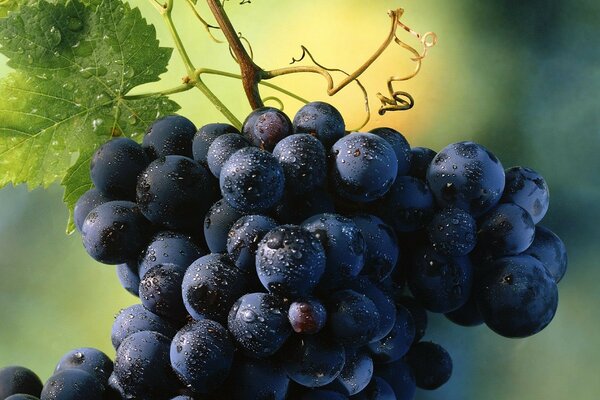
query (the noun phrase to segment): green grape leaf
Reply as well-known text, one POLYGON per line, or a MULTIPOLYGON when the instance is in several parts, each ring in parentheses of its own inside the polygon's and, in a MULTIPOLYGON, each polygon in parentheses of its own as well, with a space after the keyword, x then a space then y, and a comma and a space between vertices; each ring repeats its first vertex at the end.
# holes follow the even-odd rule
MULTIPOLYGON (((138 10, 119 0, 89 0, 83 3, 78 0, 56 3, 39 0, 23 6, 0 20, 0 52, 8 57, 8 65, 16 70, 0 81, 0 185, 27 183, 28 187, 47 186, 60 179, 65 187, 65 201, 71 212, 75 203, 83 188, 90 187, 88 164, 90 156, 98 146, 115 136, 127 136, 140 141, 147 126, 158 117, 177 111, 180 107, 165 96, 139 97, 127 98, 127 93, 136 86, 157 80, 166 69, 173 49, 160 47, 153 26, 147 24, 138 10)), ((74 227, 70 221, 68 231, 74 227)))

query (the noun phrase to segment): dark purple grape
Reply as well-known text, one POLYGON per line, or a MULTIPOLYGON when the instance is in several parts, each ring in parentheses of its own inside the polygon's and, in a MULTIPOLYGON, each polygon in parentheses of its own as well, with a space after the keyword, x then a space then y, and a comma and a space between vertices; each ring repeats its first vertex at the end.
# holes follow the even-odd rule
POLYGON ((343 368, 335 380, 326 387, 337 391, 347 396, 352 396, 362 391, 369 383, 373 375, 373 361, 369 355, 365 350, 353 348, 346 348, 345 363, 343 368))
POLYGON ((275 108, 269 107, 262 107, 252 111, 247 117, 243 124, 242 133, 253 145, 267 151, 272 151, 277 143, 285 137, 293 133, 293 127, 291 122, 287 115, 275 108))
POLYGON ((152 331, 140 331, 125 338, 117 350, 114 367, 114 374, 127 398, 159 398, 173 393, 176 388, 176 378, 172 370, 169 355, 170 339, 159 333, 152 331))
POLYGON ((39 398, 38 397, 27 394, 22 394, 18 393, 5 398, 4 400, 39 400, 39 398))
POLYGON ((192 151, 194 160, 206 166, 207 166, 207 156, 209 147, 216 138, 227 133, 241 133, 235 127, 229 124, 221 123, 212 123, 203 126, 198 130, 193 139, 192 146, 192 151))
POLYGON ((99 205, 116 199, 114 199, 104 194, 95 188, 90 189, 80 196, 74 208, 74 219, 75 225, 78 231, 81 232, 84 221, 89 212, 91 211, 99 205))
POLYGON ((431 163, 427 173, 427 182, 436 200, 441 207, 455 207, 463 209, 475 217, 480 216, 497 204, 502 195, 505 183, 505 176, 504 169, 498 159, 484 147, 472 142, 460 142, 449 145, 438 153, 431 163))
POLYGON ((396 400, 396 396, 391 386, 382 378, 377 376, 373 376, 372 380, 367 387, 352 398, 352 400, 396 400))
POLYGON ((318 283, 325 269, 325 251, 319 240, 308 231, 298 226, 292 225, 283 225, 275 228, 265 235, 259 244, 256 257, 256 271, 261 282, 266 289, 273 293, 289 296, 304 296, 309 295, 318 283))
POLYGON ((220 175, 220 187, 224 199, 235 208, 245 213, 259 213, 269 209, 278 203, 283 195, 285 180, 283 170, 277 160, 272 154, 254 147, 248 147, 237 151, 231 156, 223 166, 220 175))
POLYGON ((116 270, 118 278, 123 288, 133 295, 139 298, 139 285, 140 279, 138 271, 138 265, 137 261, 129 261, 131 262, 124 263, 117 265, 116 270))
POLYGON ((370 133, 352 133, 338 140, 331 148, 332 160, 332 169, 331 174, 336 193, 345 199, 357 202, 369 202, 382 197, 390 188, 397 176, 398 166, 397 158, 391 145, 385 140, 380 137, 370 133))
POLYGON ((170 231, 163 231, 155 234, 140 257, 139 268, 140 279, 153 266, 157 264, 164 264, 169 263, 178 265, 185 269, 193 262, 207 253, 187 234, 170 231))
POLYGON ((229 337, 227 330, 218 323, 207 319, 203 319, 192 323, 186 326, 176 334, 170 346, 170 362, 173 369, 182 382, 194 392, 204 394, 212 392, 224 383, 233 362, 234 346, 229 337))
POLYGON ((395 324, 390 332, 383 339, 369 343, 368 347, 375 363, 390 363, 398 360, 407 353, 415 338, 415 324, 412 315, 405 307, 398 305, 396 312, 395 324))
POLYGON ((310 192, 316 188, 322 186, 325 181, 327 174, 326 152, 324 147, 319 140, 308 134, 296 134, 285 137, 274 148, 273 153, 283 168, 286 184, 286 191, 293 194, 298 195, 310 192))
POLYGON ((232 306, 228 319, 228 328, 238 345, 247 355, 257 358, 264 358, 272 355, 280 349, 292 332, 287 316, 287 310, 284 300, 267 293, 251 293, 243 296, 232 306))
POLYGON ((179 115, 169 115, 155 121, 149 128, 144 137, 142 146, 151 160, 170 155, 178 155, 192 158, 192 142, 196 131, 196 127, 191 121, 184 117, 179 115))
POLYGON ((82 237, 84 246, 89 255, 97 261, 107 264, 120 264, 136 258, 142 249, 146 241, 149 224, 140 211, 140 209, 135 203, 127 201, 112 201, 100 205, 89 212, 82 226, 82 237))
POLYGON ((277 226, 277 222, 270 217, 259 215, 248 215, 240 218, 233 224, 228 234, 227 243, 227 251, 236 266, 252 275, 256 273, 256 267, 255 262, 258 245, 266 234, 277 226))
POLYGON ((293 120, 293 125, 295 133, 303 133, 313 135, 322 142, 326 150, 327 150, 339 139, 345 134, 345 124, 342 116, 338 110, 330 104, 318 101, 305 104, 296 114, 293 120))
POLYGON ((339 375, 343 368, 345 363, 345 351, 343 346, 321 333, 320 335, 315 335, 296 337, 292 338, 282 351, 285 356, 283 360, 283 366, 289 377, 294 381, 306 387, 319 387, 324 386, 330 383, 339 375))
POLYGON ((147 271, 142 278, 139 285, 139 296, 142 303, 146 309, 162 317, 173 320, 178 321, 184 320, 188 314, 182 300, 182 284, 186 268, 175 264, 156 264, 147 271))
POLYGON ((315 215, 325 213, 335 213, 335 207, 334 201, 330 194, 322 188, 317 188, 308 193, 300 195, 284 194, 280 202, 274 208, 274 217, 282 224, 300 224, 307 219, 315 215))
POLYGON ((106 384, 113 370, 113 362, 106 354, 99 350, 94 348, 78 348, 67 353, 63 356, 55 367, 54 374, 67 369, 78 369, 86 372, 95 377, 101 383, 106 384))
POLYGON ((434 150, 424 147, 413 147, 411 150, 411 161, 410 168, 407 174, 423 181, 427 180, 426 179, 427 171, 432 161, 437 154, 434 150))
POLYGON ((135 200, 137 180, 142 171, 147 167, 150 162, 141 146, 131 139, 122 137, 113 139, 105 143, 97 149, 92 158, 90 166, 90 177, 96 188, 111 197, 124 200, 135 200))
POLYGON ((386 195, 374 204, 372 211, 393 227, 396 233, 407 232, 412 232, 425 227, 430 220, 434 212, 434 199, 432 194, 427 185, 422 181, 416 178, 409 176, 398 176, 386 195))
POLYGON ((212 199, 216 188, 213 182, 213 177, 207 169, 190 158, 177 155, 172 155, 161 157, 152 162, 140 176, 137 186, 137 202, 143 214, 154 224, 162 226, 168 229, 181 230, 190 230, 197 229, 196 224, 203 220, 204 216, 212 204, 212 199))
POLYGON ((411 148, 405 137, 399 132, 391 128, 385 127, 381 127, 370 130, 370 132, 386 140, 392 147, 397 157, 398 163, 398 168, 397 175, 402 176, 407 175, 411 166, 411 148))
POLYGON ((241 356, 236 358, 232 367, 231 372, 225 385, 230 391, 232 400, 285 400, 290 381, 279 362, 273 358, 267 359, 255 359, 241 356))
POLYGON ((335 292, 329 298, 326 304, 328 315, 327 326, 331 336, 335 341, 346 346, 360 346, 371 342, 378 332, 381 317, 377 308, 373 301, 363 294, 348 289, 335 292))
POLYGON ((4 399, 9 396, 20 393, 27 394, 35 396, 39 396, 42 390, 43 385, 39 377, 34 372, 27 368, 19 366, 8 366, 0 369, 0 398, 4 399))
POLYGON ((566 248, 561 239, 555 234, 547 228, 538 225, 535 229, 534 241, 528 249, 523 253, 534 257, 539 260, 543 264, 553 277, 556 283, 559 283, 566 271, 568 262, 566 248))
POLYGON ((428 237, 435 251, 442 255, 452 257, 463 256, 469 254, 475 247, 476 243, 477 227, 476 222, 468 212, 458 208, 448 208, 440 211, 434 215, 427 228, 428 237))
POLYGON ((411 292, 418 301, 429 311, 440 313, 446 313, 454 310, 465 304, 470 296, 473 283, 473 273, 469 257, 459 257, 453 258, 441 256, 430 247, 425 247, 420 249, 415 253, 412 267, 409 273, 408 282, 411 292))
POLYGON ((177 330, 171 323, 146 309, 140 303, 132 306, 122 309, 116 317, 112 327, 111 338, 112 343, 115 349, 118 349, 123 340, 135 333, 142 331, 154 331, 160 333, 169 338, 173 337, 177 330))
POLYGON ((533 243, 535 231, 535 226, 528 212, 519 206, 513 203, 502 203, 483 216, 479 223, 478 238, 478 246, 481 246, 485 251, 494 256, 516 255, 526 250, 533 243))
POLYGON ((365 240, 366 250, 365 265, 360 273, 368 276, 375 281, 382 281, 391 274, 397 263, 400 256, 398 242, 395 234, 392 228, 379 218, 372 215, 362 214, 351 218, 360 230, 365 240))
POLYGON ((542 220, 548 209, 549 205, 549 192, 548 187, 543 177, 535 171, 529 168, 521 167, 513 167, 505 170, 506 178, 506 182, 503 197, 502 195, 501 202, 506 203, 514 203, 520 206, 530 214, 535 225, 542 220))
POLYGON ((248 140, 238 133, 228 133, 215 138, 210 146, 207 153, 207 163, 208 167, 214 176, 218 179, 222 168, 224 164, 232 154, 241 149, 250 146, 248 140))
POLYGON ((326 269, 321 279, 320 286, 324 288, 332 288, 339 287, 344 281, 357 277, 364 265, 366 253, 366 246, 364 238, 358 226, 350 219, 338 214, 325 213, 315 215, 306 220, 302 223, 302 227, 313 234, 321 243, 325 249, 326 269))
POLYGON ((335 391, 329 390, 316 389, 314 390, 306 390, 300 398, 299 400, 348 400, 348 397, 343 395, 340 393, 335 391))
POLYGON ((225 254, 214 253, 202 257, 192 263, 186 270, 181 287, 184 306, 194 319, 198 320, 206 318, 224 323, 234 302, 246 292, 247 274, 233 265, 231 259, 225 254))
POLYGON ((426 332, 427 327, 428 323, 428 317, 426 309, 414 298, 409 296, 401 296, 396 299, 396 304, 397 310, 403 307, 407 309, 412 317, 415 325, 415 337, 413 342, 417 342, 422 339, 426 332))
POLYGON ((221 253, 227 251, 227 244, 228 234, 233 224, 245 214, 231 206, 224 199, 220 199, 214 204, 207 213, 204 219, 204 237, 209 249, 213 253, 221 253))
POLYGON ((412 370, 414 371, 416 384, 420 389, 433 390, 438 388, 444 384, 449 380, 452 373, 453 366, 451 357, 445 349, 441 346, 432 342, 420 342, 411 347, 407 356, 407 360, 412 370))
POLYGON ((381 377, 390 385, 393 390, 397 400, 414 400, 416 389, 415 375, 409 365, 402 359, 395 362, 386 364, 380 364, 376 366, 375 375, 381 377))
POLYGON ((318 299, 308 299, 303 301, 297 301, 292 303, 288 311, 288 318, 293 329, 296 333, 307 334, 314 334, 319 332, 324 326, 327 319, 327 313, 323 304, 318 299))
POLYGON ((493 330, 500 335, 513 338, 530 336, 540 331, 548 325, 554 317, 558 303, 558 289, 552 276, 540 261, 528 255, 520 255, 501 258, 495 261, 489 271, 481 278, 475 295, 477 304, 485 323, 493 330))
POLYGON ((78 369, 67 369, 56 373, 50 377, 44 386, 40 396, 40 400, 102 400, 105 393, 105 388, 96 378, 84 370, 78 369))
POLYGON ((371 342, 379 340, 385 337, 392 329, 394 327, 396 315, 396 308, 392 298, 385 293, 384 291, 365 276, 362 276, 349 283, 346 287, 360 294, 367 296, 375 305, 379 314, 378 326, 376 331, 371 340, 371 342))
POLYGON ((445 314, 446 318, 455 323, 459 325, 469 327, 481 325, 483 323, 483 319, 481 313, 480 313, 475 300, 475 296, 472 294, 468 301, 464 305, 459 308, 455 310, 445 314))

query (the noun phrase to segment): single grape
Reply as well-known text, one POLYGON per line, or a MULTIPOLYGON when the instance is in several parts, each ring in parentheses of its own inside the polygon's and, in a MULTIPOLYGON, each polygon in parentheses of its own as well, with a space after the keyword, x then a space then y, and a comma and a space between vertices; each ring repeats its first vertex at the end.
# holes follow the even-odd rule
POLYGON ((289 296, 304 296, 309 295, 318 283, 325 269, 325 251, 319 240, 309 232, 298 226, 292 225, 284 225, 275 228, 265 235, 259 244, 256 256, 256 271, 261 282, 266 289, 273 293, 289 296))
POLYGON ((543 177, 535 171, 529 168, 521 167, 513 167, 505 170, 506 180, 504 193, 501 199, 502 203, 514 203, 520 206, 530 214, 535 225, 542 220, 548 209, 549 205, 549 192, 548 187, 543 177))
POLYGON ((142 278, 139 285, 139 297, 144 307, 150 311, 164 318, 179 321, 184 320, 188 314, 182 300, 182 284, 186 268, 175 264, 164 263, 166 264, 156 264, 147 271, 142 278))
POLYGON ((337 391, 347 396, 352 396, 362 391, 369 383, 373 375, 373 360, 365 350, 353 348, 347 348, 346 351, 344 366, 337 378, 326 387, 337 391))
POLYGON ((468 254, 474 249, 476 244, 477 224, 473 217, 467 212, 458 208, 448 208, 439 211, 434 215, 427 228, 428 237, 435 251, 441 255, 452 257, 463 256, 468 254))
POLYGON ((430 220, 434 212, 434 199, 432 194, 427 185, 422 181, 416 178, 409 176, 398 176, 387 194, 374 205, 375 213, 394 228, 397 233, 406 232, 412 232, 425 227, 430 220))
POLYGON ((227 245, 228 234, 234 223, 242 217, 244 213, 234 208, 230 205, 224 199, 220 199, 214 204, 207 213, 204 219, 204 236, 209 249, 212 253, 221 253, 226 251, 227 245))
POLYGON ((339 287, 344 281, 357 277, 364 265, 366 253, 366 246, 364 238, 358 226, 350 219, 338 214, 326 213, 315 215, 309 218, 302 223, 302 227, 313 234, 321 243, 325 251, 325 256, 326 264, 325 271, 321 279, 320 286, 327 288, 332 288, 339 287))
POLYGON ((214 139, 207 152, 207 163, 208 167, 214 176, 218 179, 222 168, 224 164, 232 154, 241 149, 250 146, 250 144, 246 138, 240 134, 236 133, 227 133, 214 139))
POLYGON ((327 150, 339 139, 345 134, 345 123, 341 114, 335 107, 327 103, 316 101, 307 104, 300 108, 294 117, 293 121, 293 125, 295 133, 303 133, 312 135, 321 141, 327 150))
POLYGON ((231 259, 225 254, 214 253, 202 257, 192 263, 185 273, 181 287, 184 306, 192 317, 197 320, 206 318, 224 323, 234 302, 246 292, 247 274, 233 265, 231 259))
POLYGON ((380 364, 375 367, 375 375, 384 379, 391 387, 395 395, 397 400, 414 400, 416 389, 415 375, 409 365, 402 359, 395 362, 386 364, 380 364))
POLYGON ((441 256, 430 247, 423 247, 415 253, 412 267, 409 272, 408 283, 412 294, 427 310, 438 313, 446 313, 454 310, 465 304, 470 296, 473 283, 473 275, 471 263, 468 257, 459 257, 453 258, 441 256))
POLYGON ((438 204, 442 207, 455 207, 463 209, 475 217, 479 217, 497 204, 502 195, 505 183, 505 176, 504 169, 498 159, 484 147, 472 142, 459 142, 447 146, 435 156, 429 167, 427 174, 427 182, 438 204))
POLYGON ((272 358, 268 359, 257 359, 240 356, 236 358, 225 386, 230 388, 232 400, 285 400, 290 381, 282 367, 278 361, 272 358))
POLYGON ((451 357, 445 349, 441 346, 432 342, 420 342, 411 347, 406 359, 414 372, 417 386, 422 389, 433 390, 438 388, 444 384, 449 380, 452 373, 453 366, 451 357))
POLYGON ((375 375, 365 389, 354 396, 352 400, 396 400, 395 394, 391 386, 382 378, 375 375))
POLYGON ((149 161, 142 147, 131 139, 122 137, 113 139, 105 143, 97 149, 92 158, 90 166, 90 177, 96 188, 111 197, 126 200, 135 200, 135 189, 138 177, 141 173, 148 165, 149 161))
POLYGON ((381 317, 377 308, 373 301, 363 294, 347 289, 335 292, 329 297, 326 306, 328 314, 328 319, 327 324, 331 337, 337 342, 346 346, 359 346, 364 345, 372 341, 377 334, 381 317))
POLYGON ((152 162, 141 175, 137 184, 137 202, 143 214, 154 224, 162 226, 168 229, 181 230, 192 230, 203 218, 210 207, 215 188, 211 174, 202 166, 189 158, 177 155, 172 155, 159 158, 152 162))
POLYGON ((375 305, 379 314, 378 327, 370 341, 373 342, 381 339, 388 335, 394 326, 396 315, 396 308, 392 298, 383 292, 384 291, 365 276, 361 276, 349 283, 346 287, 360 294, 367 296, 375 305))
POLYGON ((386 336, 381 339, 368 344, 368 348, 372 357, 374 362, 379 363, 390 363, 398 360, 407 353, 415 338, 415 324, 412 315, 404 306, 397 305, 395 323, 392 329, 386 336))
POLYGON ((227 133, 241 133, 234 126, 224 123, 211 123, 201 127, 196 133, 193 139, 192 148, 193 159, 203 165, 207 166, 207 156, 209 147, 216 138, 227 133))
POLYGON ((401 296, 396 299, 396 307, 398 311, 402 307, 406 308, 409 312, 414 322, 415 328, 415 337, 413 341, 415 343, 422 339, 426 332, 427 327, 428 323, 428 318, 426 309, 414 298, 409 296, 401 296))
POLYGON ((140 331, 125 338, 117 350, 114 367, 114 373, 123 391, 128 398, 154 398, 171 394, 176 387, 176 379, 170 366, 169 349, 171 343, 170 339, 159 333, 152 331, 140 331))
POLYGON ((432 161, 435 157, 437 153, 433 150, 425 147, 413 147, 411 150, 411 155, 410 157, 411 161, 410 168, 407 174, 423 181, 426 181, 427 171, 432 161))
POLYGON ((118 278, 123 288, 133 295, 139 298, 139 285, 140 279, 138 271, 138 265, 137 261, 129 261, 131 262, 124 263, 117 265, 116 270, 118 278))
POLYGON ((86 372, 95 377, 100 382, 104 384, 107 382, 113 370, 113 362, 106 354, 99 350, 94 348, 78 348, 67 353, 63 356, 55 367, 54 374, 67 369, 78 369, 86 372))
POLYGON ((75 225, 78 231, 81 232, 84 220, 90 211, 91 211, 99 205, 116 199, 114 199, 104 194, 97 189, 93 188, 87 191, 79 197, 74 208, 74 219, 75 225))
POLYGON ((379 218, 375 216, 366 214, 355 215, 351 218, 360 230, 365 240, 366 250, 365 264, 361 273, 368 276, 375 281, 382 281, 391 274, 398 261, 400 254, 397 238, 392 228, 379 218))
POLYGON ((112 327, 111 338, 112 343, 115 349, 118 349, 123 340, 135 333, 142 331, 154 331, 160 333, 169 338, 173 337, 177 330, 171 323, 148 310, 140 304, 137 304, 132 306, 122 309, 116 317, 112 327))
POLYGON ((281 165, 284 172, 286 184, 286 191, 298 195, 307 193, 318 187, 322 186, 325 181, 327 174, 326 152, 324 147, 319 140, 308 134, 295 134, 284 138, 274 147, 273 154, 281 165))
POLYGON ((281 224, 300 224, 307 219, 315 215, 325 213, 335 213, 335 207, 334 200, 328 192, 321 188, 316 188, 310 192, 300 195, 294 195, 287 193, 283 196, 280 202, 274 208, 274 216, 281 224))
POLYGON ((144 217, 135 203, 127 201, 111 201, 98 206, 89 213, 84 221, 82 228, 82 238, 84 246, 89 255, 97 261, 107 264, 120 264, 136 258, 145 244, 149 227, 148 221, 144 217))
POLYGON ((314 334, 319 332, 324 326, 327 319, 327 313, 323 304, 318 299, 308 299, 303 301, 297 301, 292 303, 288 311, 288 319, 293 329, 296 333, 307 334, 314 334))
POLYGON ((344 347, 323 334, 309 336, 293 337, 285 347, 282 354, 286 354, 283 362, 283 366, 289 377, 294 381, 306 387, 319 387, 324 386, 332 382, 340 373, 344 366, 346 358, 344 347))
POLYGON ((468 301, 464 305, 459 308, 455 310, 445 314, 446 318, 455 323, 462 326, 469 327, 481 325, 483 321, 482 315, 477 307, 474 294, 472 293, 468 301))
POLYGON ((254 147, 247 147, 234 153, 223 166, 220 175, 220 187, 223 196, 228 203, 238 210, 249 213, 259 213, 267 210, 277 204, 283 195, 285 180, 283 170, 277 160, 272 154, 254 147))
POLYGON ((291 333, 291 328, 287 316, 286 302, 282 299, 267 293, 250 293, 239 298, 232 307, 228 319, 228 328, 240 348, 250 357, 261 358, 271 356, 281 348, 291 333))
POLYGON ((520 255, 501 258, 495 261, 490 269, 480 280, 478 289, 475 295, 478 308, 486 324, 497 333, 503 336, 512 338, 530 336, 540 331, 548 325, 554 317, 558 303, 558 290, 554 279, 540 261, 528 255, 520 255))
POLYGON ((370 132, 386 140, 392 147, 397 157, 398 163, 397 175, 402 176, 407 175, 411 166, 411 148, 405 137, 399 132, 391 128, 385 127, 372 129, 370 132))
POLYGON ((238 268, 251 274, 255 274, 256 270, 255 258, 259 243, 267 233, 277 226, 277 222, 269 217, 261 215, 248 215, 240 218, 234 223, 228 233, 227 242, 227 251, 230 257, 238 268))
POLYGON ((229 337, 227 330, 218 323, 207 319, 196 321, 185 327, 176 334, 170 346, 170 361, 173 369, 186 386, 197 393, 211 393, 224 382, 232 365, 234 352, 234 346, 229 337))
POLYGON ((44 386, 40 396, 40 400, 102 400, 105 393, 105 388, 96 378, 84 370, 78 369, 67 369, 56 373, 50 377, 44 386))
POLYGON ((179 115, 170 115, 159 119, 152 123, 143 139, 142 146, 151 160, 170 155, 178 155, 192 158, 192 142, 196 131, 196 127, 191 121, 184 117, 179 115))
POLYGON ((568 262, 567 254, 565 245, 559 237, 547 228, 538 225, 535 229, 534 241, 528 249, 523 253, 534 257, 542 263, 553 277, 556 283, 559 283, 566 271, 568 262))
POLYGON ((272 151, 277 143, 285 137, 293 133, 293 127, 289 117, 278 109, 271 107, 262 107, 252 111, 247 117, 243 124, 242 133, 249 141, 253 145, 267 151, 272 151))
POLYGON ((39 396, 42 390, 43 385, 39 377, 34 372, 27 368, 19 366, 8 366, 0 369, 0 398, 3 399, 14 394, 27 394, 35 396, 39 396))
POLYGON ((398 169, 398 160, 391 145, 385 140, 380 137, 370 133, 352 133, 338 140, 331 148, 332 160, 332 169, 331 174, 336 192, 345 199, 357 202, 367 202, 375 200, 383 196, 390 188, 396 178, 398 169))
POLYGON ((151 238, 149 243, 140 256, 139 267, 139 273, 140 279, 153 265, 171 263, 186 268, 195 260, 207 253, 194 241, 192 237, 186 234, 170 231, 162 231, 157 233, 151 238))
POLYGON ((516 255, 526 250, 533 243, 535 231, 535 226, 528 212, 519 206, 513 203, 502 203, 483 216, 479 223, 478 239, 478 245, 494 256, 512 255, 516 255))

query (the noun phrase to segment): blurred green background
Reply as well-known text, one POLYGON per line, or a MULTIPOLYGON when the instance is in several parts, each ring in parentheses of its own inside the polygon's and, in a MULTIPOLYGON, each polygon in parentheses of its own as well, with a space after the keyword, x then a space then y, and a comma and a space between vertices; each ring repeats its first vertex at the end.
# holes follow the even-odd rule
MULTIPOLYGON (((567 275, 560 285, 560 305, 554 321, 541 333, 525 340, 510 340, 497 336, 485 327, 460 328, 434 315, 426 338, 442 343, 453 356, 455 369, 451 381, 438 391, 418 393, 417 399, 596 399, 600 397, 600 300, 598 254, 600 207, 600 103, 597 96, 600 90, 600 2, 593 0, 570 1, 531 1, 421 0, 417 2, 344 0, 257 0, 242 6, 233 0, 226 7, 235 25, 252 43, 257 63, 267 69, 283 66, 300 53, 300 45, 305 44, 322 64, 352 70, 378 46, 389 30, 386 10, 402 6, 407 10, 403 21, 417 31, 435 31, 440 39, 424 63, 420 76, 398 87, 411 92, 417 101, 414 110, 373 118, 368 127, 389 125, 403 132, 414 146, 428 146, 437 150, 456 140, 476 140, 493 150, 506 167, 525 164, 544 174, 551 190, 551 208, 543 223, 561 236, 568 247, 570 263, 567 275)), ((61 188, 55 185, 48 190, 27 191, 24 187, 6 187, 0 193, 0 365, 19 364, 28 366, 47 379, 61 355, 74 347, 93 346, 115 355, 110 344, 110 328, 116 311, 137 301, 120 287, 113 267, 95 263, 85 254, 78 235, 64 235, 67 214, 61 202, 61 188)), ((181 2, 177 1, 176 18, 197 65, 236 71, 225 46, 211 43, 181 2)), ((354 87, 331 99, 325 95, 323 82, 315 77, 297 75, 278 82, 311 99, 329 100, 342 110, 350 127, 361 121, 362 101, 354 87)), ((411 65, 406 52, 392 46, 364 77, 375 110, 378 106, 374 94, 385 89, 386 77, 409 71, 411 65)), ((190 92, 173 97, 184 107, 181 112, 199 124, 224 120, 198 92, 190 92)), ((238 81, 215 77, 206 80, 241 119, 249 111, 238 81)), ((157 12, 144 0, 131 0, 156 27, 162 45, 172 45, 157 12)), ((155 87, 174 87, 185 72, 175 56, 169 71, 155 87)), ((292 115, 300 105, 288 100, 286 111, 292 115)), ((8 72, 1 59, 0 76, 8 72)))

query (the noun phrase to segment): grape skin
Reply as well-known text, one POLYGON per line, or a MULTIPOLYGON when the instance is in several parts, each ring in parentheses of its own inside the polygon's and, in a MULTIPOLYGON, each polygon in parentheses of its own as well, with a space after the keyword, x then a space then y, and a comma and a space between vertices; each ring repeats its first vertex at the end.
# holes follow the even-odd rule
POLYGON ((20 393, 33 395, 34 396, 39 396, 42 390, 43 385, 39 377, 32 371, 24 367, 18 366, 8 366, 0 369, 0 398, 5 398, 14 394, 20 393))
POLYGON ((192 143, 196 130, 195 125, 188 119, 179 115, 169 115, 157 120, 149 127, 143 140, 142 146, 151 160, 170 155, 178 155, 192 158, 192 143))
POLYGON ((194 136, 192 144, 192 149, 193 159, 203 165, 207 166, 207 156, 209 147, 216 138, 227 133, 241 133, 236 128, 229 124, 221 123, 211 123, 203 126, 198 130, 194 136))
POLYGON ((345 134, 345 123, 341 114, 336 108, 329 104, 322 102, 316 101, 307 104, 300 108, 294 117, 293 121, 293 125, 295 133, 304 133, 312 135, 322 142, 326 150, 327 150, 339 139, 345 134))

